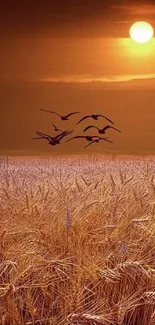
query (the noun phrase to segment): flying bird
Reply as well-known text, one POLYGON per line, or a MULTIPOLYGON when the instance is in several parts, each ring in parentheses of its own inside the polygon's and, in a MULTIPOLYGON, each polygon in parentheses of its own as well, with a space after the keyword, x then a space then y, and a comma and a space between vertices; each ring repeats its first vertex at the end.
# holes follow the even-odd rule
POLYGON ((71 138, 65 142, 67 142, 70 141, 74 139, 80 138, 84 138, 88 141, 93 141, 95 137, 96 138, 99 138, 99 136, 76 136, 72 138, 71 138))
POLYGON ((54 131, 63 131, 63 130, 58 128, 53 122, 52 124, 54 128, 54 131))
POLYGON ((99 114, 94 114, 86 116, 85 116, 80 119, 77 123, 78 124, 84 120, 88 118, 93 118, 94 120, 98 120, 99 117, 102 117, 108 121, 113 124, 115 124, 115 123, 103 115, 99 114))
POLYGON ((57 139, 58 138, 63 134, 68 134, 69 133, 70 135, 70 131, 72 134, 73 130, 68 130, 68 129, 64 131, 57 135, 58 136, 53 137, 47 134, 39 132, 40 131, 36 131, 36 132, 40 137, 44 137, 45 138, 49 137, 53 139, 57 139))
POLYGON ((51 111, 43 109, 40 110, 51 113, 58 115, 61 119, 62 120, 69 120, 69 117, 72 115, 80 113, 81 112, 72 112, 68 114, 63 116, 56 112, 51 111))
POLYGON ((112 126, 108 125, 106 126, 102 129, 101 129, 96 126, 90 125, 91 126, 87 126, 84 130, 84 132, 91 128, 96 128, 97 129, 99 134, 105 134, 106 133, 106 129, 107 130, 110 128, 115 130, 120 133, 122 132, 118 129, 112 126))
POLYGON ((108 138, 103 138, 99 137, 99 138, 92 141, 83 148, 85 148, 94 143, 97 143, 102 140, 112 143, 115 143, 112 141, 107 139, 110 139, 108 138))
POLYGON ((47 143, 51 145, 56 145, 56 143, 52 137, 47 135, 43 136, 42 134, 42 136, 40 135, 39 137, 35 137, 31 139, 45 139, 49 142, 47 143))
POLYGON ((40 136, 36 138, 31 138, 34 139, 46 139, 48 142, 48 144, 53 145, 61 144, 60 143, 61 139, 62 139, 66 136, 72 133, 74 131, 72 130, 67 130, 54 137, 53 137, 49 135, 42 133, 38 131, 35 132, 40 136))

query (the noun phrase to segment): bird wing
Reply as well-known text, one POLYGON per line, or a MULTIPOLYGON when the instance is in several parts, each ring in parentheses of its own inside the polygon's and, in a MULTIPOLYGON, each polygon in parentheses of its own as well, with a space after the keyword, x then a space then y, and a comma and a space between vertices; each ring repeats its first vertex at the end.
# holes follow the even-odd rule
POLYGON ((43 109, 40 109, 45 112, 53 113, 61 117, 61 115, 60 114, 56 112, 43 109))
POLYGON ((68 131, 64 131, 60 133, 53 138, 55 139, 59 139, 60 138, 62 134, 66 134, 67 132, 68 131))
POLYGON ((121 133, 121 131, 119 129, 112 127, 111 128, 121 133))
POLYGON ((89 126, 88 126, 83 130, 84 132, 91 128, 96 128, 96 127, 91 125, 89 126))
POLYGON ((108 129, 109 128, 111 128, 121 133, 122 132, 118 129, 109 125, 105 126, 103 129, 104 131, 108 129))
POLYGON ((87 118, 92 117, 90 116, 85 116, 81 118, 77 123, 78 124, 87 118))
POLYGON ((69 130, 66 130, 62 132, 61 133, 54 137, 54 139, 59 139, 60 136, 64 134, 66 134, 64 135, 68 134, 69 130))
POLYGON ((72 133, 74 131, 70 130, 72 131, 69 131, 66 133, 61 134, 58 139, 59 141, 64 137, 72 133))
POLYGON ((101 130, 105 131, 110 128, 112 127, 108 125, 106 126, 101 130))
POLYGON ((110 123, 115 124, 114 122, 105 116, 103 115, 98 115, 98 117, 102 117, 109 121, 110 123))
POLYGON ((96 142, 94 141, 91 142, 84 147, 85 148, 89 146, 94 143, 96 142))
POLYGON ((37 134, 42 137, 47 138, 53 138, 49 135, 45 134, 38 131, 36 131, 37 134))
POLYGON ((58 142, 59 141, 64 138, 64 137, 68 135, 69 134, 63 134, 58 138, 58 142))
POLYGON ((81 112, 72 112, 66 115, 66 117, 68 117, 75 114, 80 113, 81 112))
POLYGON ((109 138, 104 138, 100 137, 99 140, 103 140, 111 143, 115 143, 113 141, 109 140, 107 139, 109 138))

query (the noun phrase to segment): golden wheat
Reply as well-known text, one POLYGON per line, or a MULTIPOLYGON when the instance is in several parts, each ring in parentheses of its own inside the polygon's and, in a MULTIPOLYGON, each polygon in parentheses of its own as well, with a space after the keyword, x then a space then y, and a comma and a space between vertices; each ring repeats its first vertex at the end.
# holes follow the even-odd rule
POLYGON ((63 325, 67 324, 136 325, 153 325, 155 306, 155 213, 154 190, 154 161, 152 157, 143 158, 137 157, 128 158, 118 157, 113 160, 105 156, 104 158, 98 157, 89 158, 85 157, 40 158, 10 158, 1 163, 0 176, 0 310, 0 324, 42 324, 63 325))

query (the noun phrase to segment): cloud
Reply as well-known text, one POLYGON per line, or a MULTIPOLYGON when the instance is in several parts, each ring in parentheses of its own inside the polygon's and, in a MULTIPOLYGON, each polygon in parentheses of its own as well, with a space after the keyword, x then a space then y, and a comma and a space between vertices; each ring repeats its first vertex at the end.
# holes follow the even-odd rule
POLYGON ((66 77, 59 77, 61 78, 55 77, 51 77, 41 78, 37 80, 30 80, 32 81, 58 83, 90 83, 99 82, 114 83, 131 81, 138 80, 146 80, 155 79, 155 74, 137 74, 133 75, 124 75, 106 76, 101 76, 97 77, 89 76, 81 76, 77 75, 66 77))
POLYGON ((100 86, 108 89, 113 88, 130 88, 141 87, 144 89, 153 88, 154 90, 155 86, 155 74, 151 73, 153 74, 124 74, 110 76, 106 75, 101 76, 85 75, 74 75, 58 77, 52 77, 52 76, 31 78, 26 78, 16 77, 12 79, 11 76, 6 78, 2 80, 0 80, 1 83, 8 83, 13 82, 22 84, 25 83, 42 83, 55 84, 59 85, 64 84, 72 86, 73 85, 93 85, 95 86, 100 85, 100 86))
POLYGON ((113 5, 112 7, 113 9, 117 9, 121 10, 122 8, 122 11, 126 11, 129 15, 149 15, 154 16, 155 12, 155 5, 151 4, 131 4, 133 5, 129 4, 123 5, 124 4, 120 5, 122 4, 118 5, 113 5))

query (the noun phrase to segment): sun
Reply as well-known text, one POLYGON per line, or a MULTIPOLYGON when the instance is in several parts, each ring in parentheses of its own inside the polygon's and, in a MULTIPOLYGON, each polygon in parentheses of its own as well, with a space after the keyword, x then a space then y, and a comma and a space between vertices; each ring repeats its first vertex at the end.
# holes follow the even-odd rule
POLYGON ((140 43, 146 43, 150 41, 153 37, 154 33, 153 27, 148 23, 143 21, 139 21, 139 22, 134 23, 131 27, 129 32, 130 36, 135 42, 140 43))

